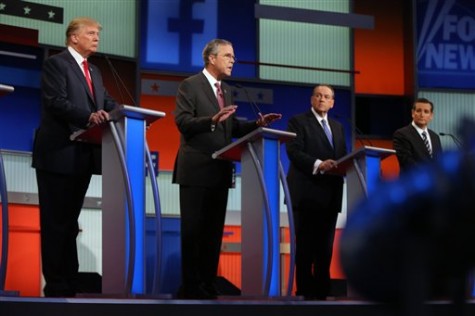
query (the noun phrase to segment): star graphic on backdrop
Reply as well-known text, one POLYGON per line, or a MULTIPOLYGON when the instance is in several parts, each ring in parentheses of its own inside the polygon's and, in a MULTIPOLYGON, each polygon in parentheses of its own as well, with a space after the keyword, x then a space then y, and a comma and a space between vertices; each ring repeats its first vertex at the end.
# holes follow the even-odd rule
POLYGON ((4 3, 0 3, 0 11, 3 11, 5 9, 6 5, 4 3))
POLYGON ((55 13, 54 11, 49 11, 48 14, 49 19, 54 19, 55 13))
POLYGON ((160 86, 156 84, 158 83, 154 82, 152 86, 151 84, 151 87, 152 91, 158 93, 159 89, 160 86))
POLYGON ((24 9, 24 13, 25 15, 29 15, 31 11, 31 8, 27 6, 22 9, 24 9))

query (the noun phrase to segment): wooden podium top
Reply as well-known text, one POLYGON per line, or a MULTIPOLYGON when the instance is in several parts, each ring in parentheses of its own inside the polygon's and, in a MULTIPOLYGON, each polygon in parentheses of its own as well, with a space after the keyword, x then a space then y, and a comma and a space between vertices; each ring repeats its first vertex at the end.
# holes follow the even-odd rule
POLYGON ((0 96, 3 96, 10 93, 14 91, 14 87, 12 86, 1 84, 0 85, 0 96))
POLYGON ((242 152, 248 142, 252 142, 259 138, 265 138, 279 140, 280 142, 284 142, 291 138, 297 137, 295 133, 284 131, 263 127, 259 127, 259 128, 238 139, 230 144, 212 154, 213 159, 224 159, 234 161, 240 161, 242 152))
MULTIPOLYGON (((112 110, 109 114, 111 121, 116 121, 123 117, 129 117, 144 120, 148 124, 150 124, 156 120, 165 116, 166 114, 162 112, 139 107, 125 105, 121 105, 119 108, 112 110)), ((78 141, 84 141, 92 143, 101 144, 102 142, 102 130, 108 124, 104 123, 104 124, 92 126, 93 127, 83 130, 79 130, 75 132, 70 135, 70 139, 78 141)))
POLYGON ((337 168, 329 172, 329 174, 342 175, 342 176, 346 175, 347 170, 353 166, 353 162, 355 159, 359 159, 363 157, 363 156, 378 157, 382 160, 386 158, 391 155, 396 153, 395 150, 377 147, 369 146, 365 146, 357 149, 346 155, 338 160, 337 161, 337 168))

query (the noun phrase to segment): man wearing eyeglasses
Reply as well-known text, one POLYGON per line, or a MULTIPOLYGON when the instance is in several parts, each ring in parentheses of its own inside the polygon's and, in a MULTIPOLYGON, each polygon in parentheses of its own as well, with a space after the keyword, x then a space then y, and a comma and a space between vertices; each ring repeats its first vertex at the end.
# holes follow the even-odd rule
POLYGON ((222 80, 230 75, 236 60, 231 42, 221 39, 214 39, 207 44, 202 53, 205 66, 201 72, 186 79, 180 84, 176 97, 175 122, 181 134, 180 144, 174 167, 173 182, 180 185, 181 247, 182 283, 178 293, 178 298, 191 299, 215 299, 219 294, 215 284, 222 240, 229 189, 232 183, 233 166, 229 161, 213 159, 211 154, 231 143, 233 137, 241 137, 261 126, 265 126, 280 118, 280 114, 270 113, 265 115, 259 114, 257 121, 238 121, 235 116, 237 106, 233 104, 231 89, 222 80))

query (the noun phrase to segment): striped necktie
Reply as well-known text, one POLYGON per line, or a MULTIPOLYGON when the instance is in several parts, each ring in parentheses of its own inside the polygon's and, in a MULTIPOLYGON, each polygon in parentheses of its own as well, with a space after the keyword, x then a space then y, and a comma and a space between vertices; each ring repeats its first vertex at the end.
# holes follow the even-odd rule
POLYGON ((424 130, 422 133, 423 140, 427 150, 430 156, 432 157, 432 150, 427 137, 427 134, 424 130))

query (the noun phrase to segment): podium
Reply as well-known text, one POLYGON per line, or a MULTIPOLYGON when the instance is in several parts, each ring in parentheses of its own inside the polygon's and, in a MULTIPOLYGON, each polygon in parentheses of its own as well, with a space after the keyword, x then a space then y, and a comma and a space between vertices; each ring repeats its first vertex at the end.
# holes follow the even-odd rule
MULTIPOLYGON (((381 161, 391 155, 395 154, 395 150, 369 146, 363 146, 341 158, 337 162, 337 168, 329 173, 346 176, 347 209, 348 215, 361 199, 366 198, 373 192, 380 181, 381 161)), ((351 287, 351 284, 347 284, 347 297, 356 297, 358 296, 351 287)))
POLYGON ((347 204, 347 210, 351 210, 361 199, 368 196, 375 188, 380 181, 381 161, 391 155, 395 154, 395 150, 370 146, 363 146, 346 155, 337 161, 337 168, 329 173, 346 176, 347 204))
POLYGON ((102 294, 125 295, 145 294, 146 285, 145 264, 145 173, 146 165, 145 153, 148 149, 146 143, 146 125, 165 116, 165 113, 137 107, 123 105, 109 113, 111 121, 106 124, 74 133, 70 138, 77 141, 83 141, 102 144, 102 262, 102 294))
POLYGON ((280 224, 279 195, 280 191, 279 180, 280 144, 296 136, 294 133, 261 127, 214 153, 213 158, 241 161, 241 226, 242 246, 241 250, 242 262, 242 285, 241 292, 243 296, 280 296, 281 285, 280 280, 280 224))
MULTIPOLYGON (((5 172, 4 167, 3 156, 0 150, 0 196, 2 209, 1 210, 2 229, 1 234, 1 244, 0 267, 0 295, 4 295, 9 294, 5 290, 5 286, 7 266, 9 237, 9 225, 8 202, 8 195, 5 172)), ((8 94, 14 91, 14 87, 7 85, 0 84, 0 97, 8 94)), ((14 292, 12 295, 16 295, 14 292)))

